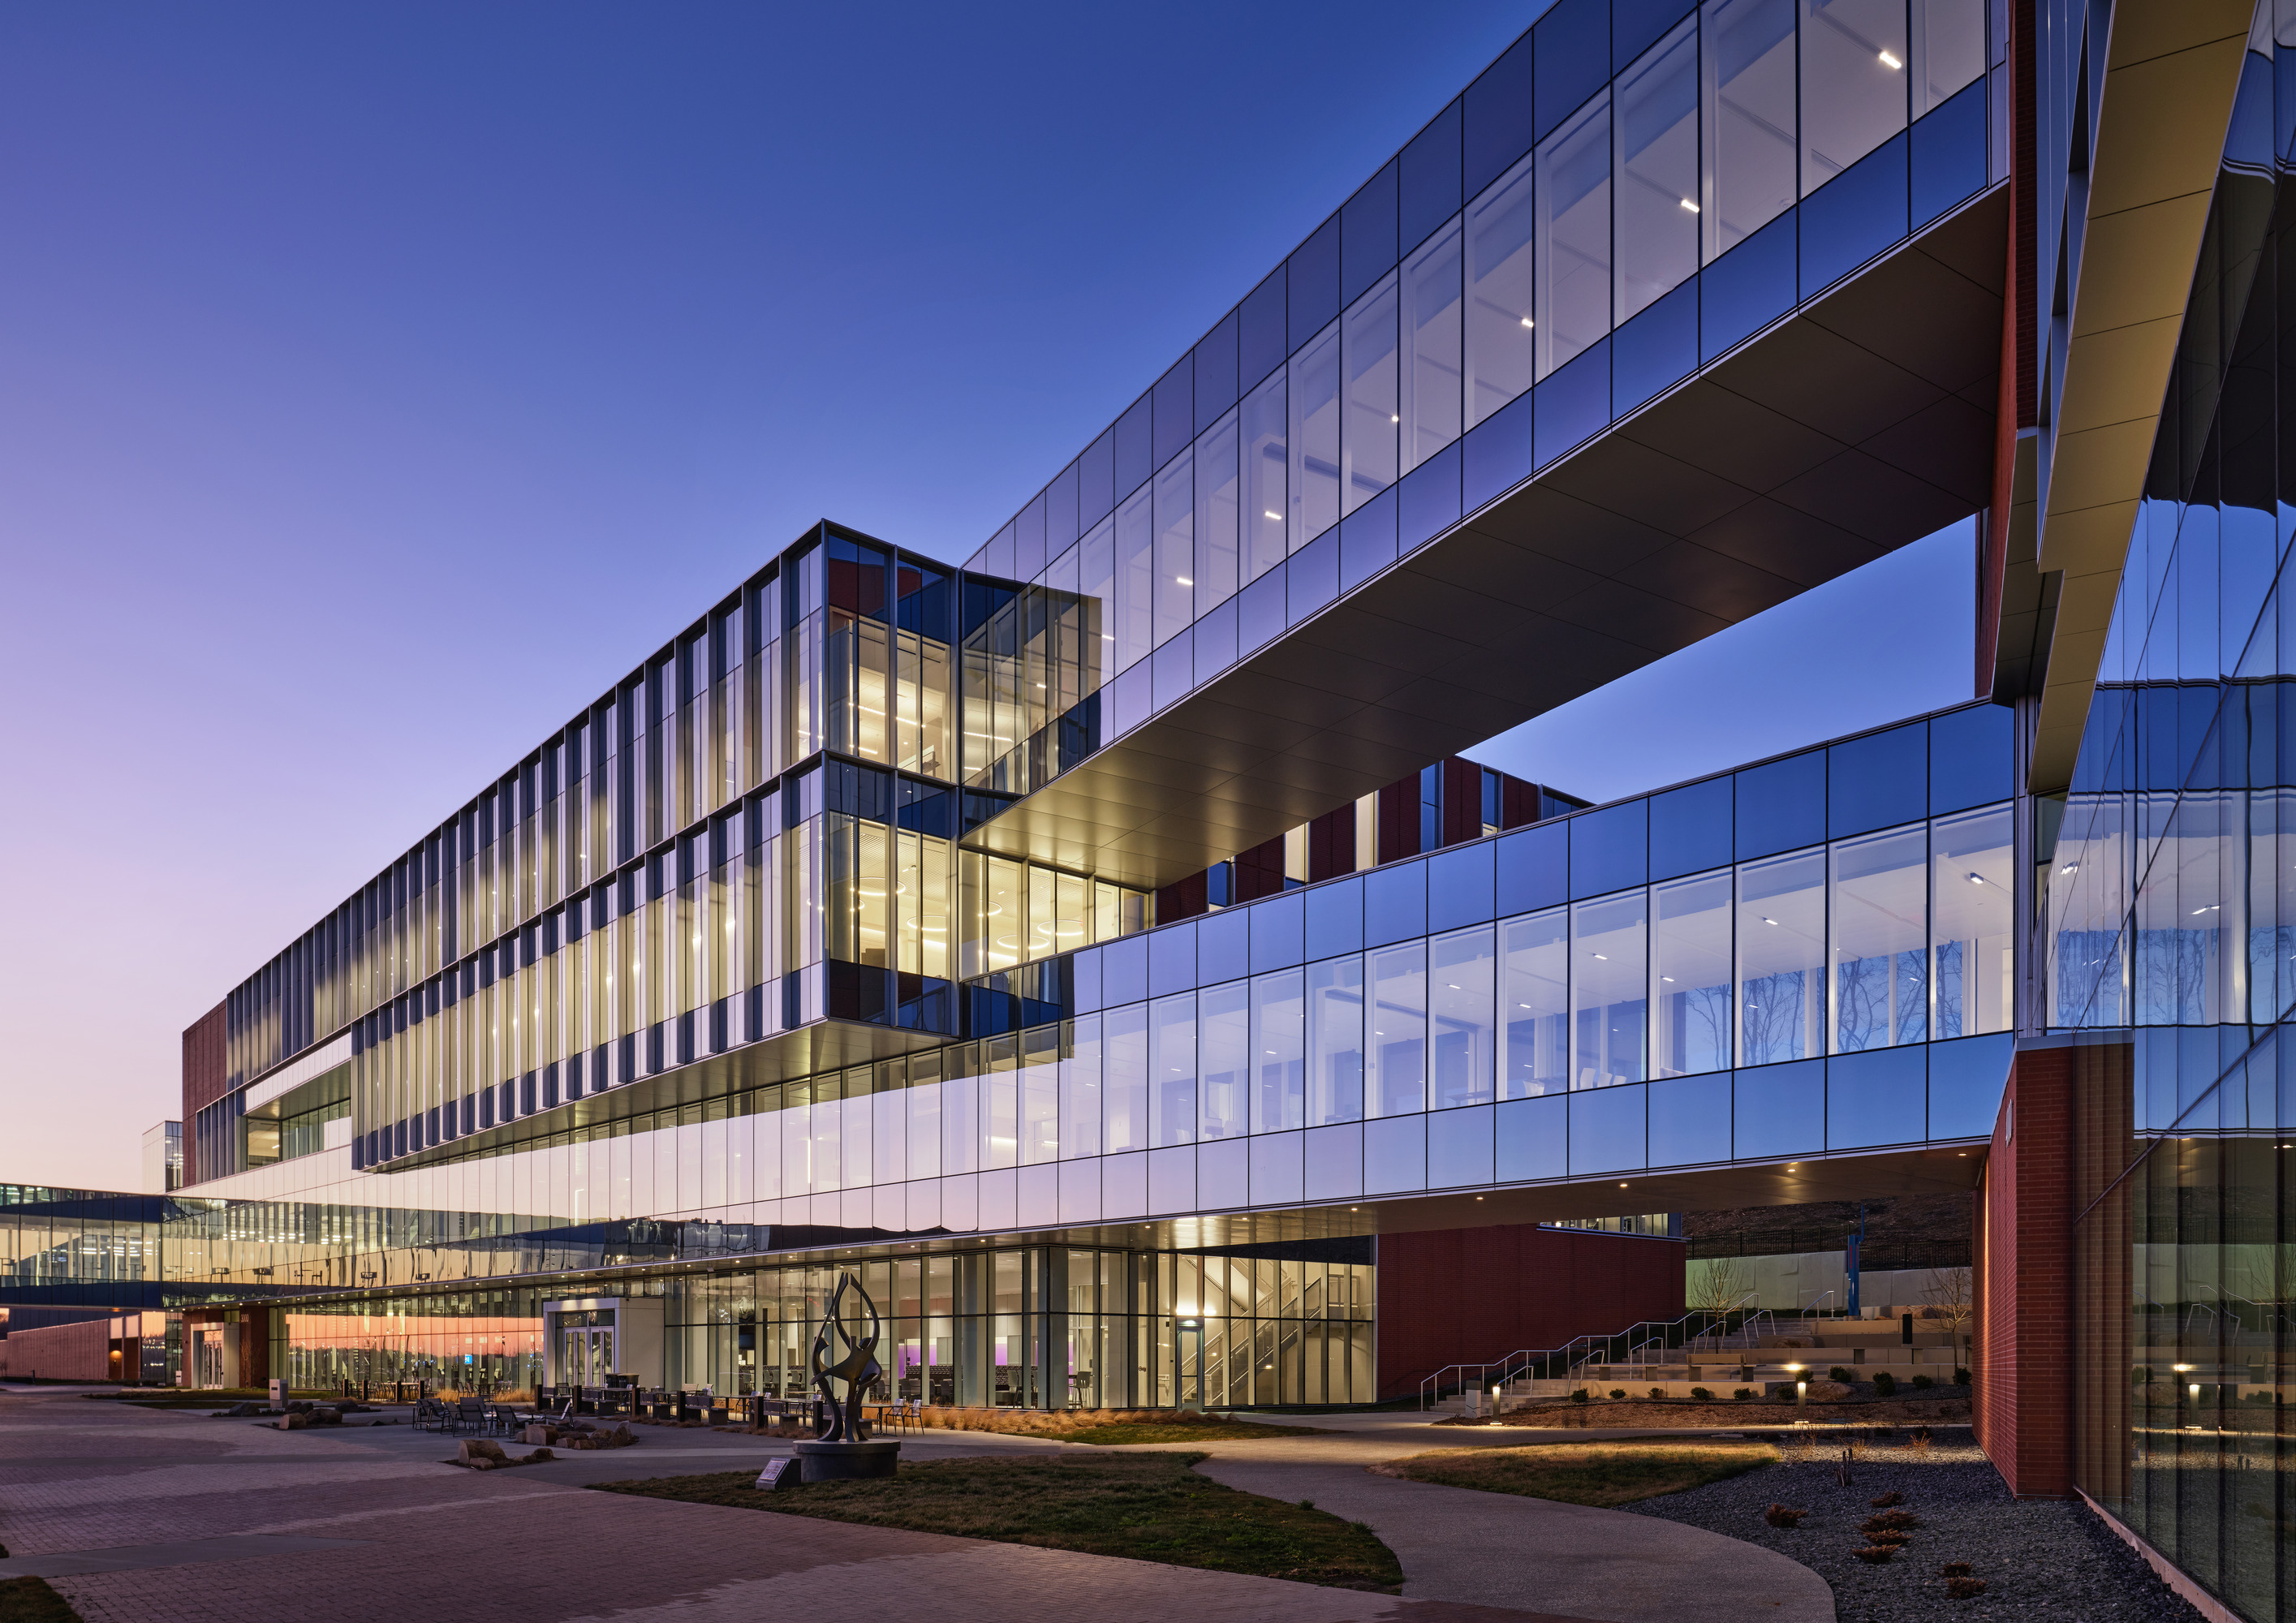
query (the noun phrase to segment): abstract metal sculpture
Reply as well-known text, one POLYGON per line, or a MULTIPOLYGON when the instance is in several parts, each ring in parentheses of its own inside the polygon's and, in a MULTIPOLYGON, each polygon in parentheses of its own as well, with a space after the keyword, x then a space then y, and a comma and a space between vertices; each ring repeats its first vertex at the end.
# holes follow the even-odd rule
POLYGON ((861 1395, 884 1373, 874 1352, 882 1333, 882 1321, 873 1299, 854 1275, 841 1274, 826 1309, 811 1351, 810 1365, 813 1382, 823 1398, 825 1416, 817 1431, 823 1442, 856 1442, 866 1440, 866 1431, 857 1411, 861 1395), (866 1332, 857 1337, 847 1331, 842 1321, 843 1299, 849 1288, 858 1297, 866 1315, 866 1332), (845 1344, 846 1353, 832 1364, 832 1334, 845 1344), (844 1382, 844 1397, 841 1403, 832 1383, 844 1382))

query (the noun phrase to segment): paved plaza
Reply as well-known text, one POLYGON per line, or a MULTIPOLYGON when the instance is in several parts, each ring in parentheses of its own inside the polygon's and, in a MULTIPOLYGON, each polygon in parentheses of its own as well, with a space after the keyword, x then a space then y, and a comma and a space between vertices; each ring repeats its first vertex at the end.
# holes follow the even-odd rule
MULTIPOLYGON (((1477 1431, 1383 1417, 1333 1417, 1331 1436, 1211 1443, 1203 1471, 1221 1482, 1366 1521, 1398 1555, 1407 1578, 1402 1597, 736 1509, 584 1492, 586 1483, 752 1467, 788 1445, 710 1430, 640 1428, 641 1446, 490 1474, 449 1467, 455 1440, 398 1425, 281 1432, 250 1422, 88 1401, 70 1389, 0 1391, 0 1577, 44 1576, 88 1619, 405 1619, 699 1623, 768 1615, 778 1606, 912 1605, 953 1619, 1093 1619, 1098 1623, 1186 1616, 1196 1623, 1499 1623, 1499 1619, 1775 1619, 1779 1623, 1832 1623, 1829 1589, 1803 1566, 1746 1543, 1643 1517, 1388 1479, 1364 1467, 1426 1448, 1480 1444, 1477 1431)), ((903 1439, 913 1459, 1071 1448, 1046 1439, 931 1432, 903 1439)), ((1489 1442, 1530 1441, 1515 1430, 1489 1442)))

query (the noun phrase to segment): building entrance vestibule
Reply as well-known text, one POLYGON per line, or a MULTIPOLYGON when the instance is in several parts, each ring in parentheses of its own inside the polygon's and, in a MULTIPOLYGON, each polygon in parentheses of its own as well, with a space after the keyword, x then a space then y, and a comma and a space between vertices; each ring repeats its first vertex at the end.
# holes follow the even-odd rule
POLYGON ((560 1340, 557 1364, 562 1382, 579 1385, 605 1385, 608 1375, 616 1373, 614 1330, 611 1313, 570 1313, 558 1316, 560 1340))

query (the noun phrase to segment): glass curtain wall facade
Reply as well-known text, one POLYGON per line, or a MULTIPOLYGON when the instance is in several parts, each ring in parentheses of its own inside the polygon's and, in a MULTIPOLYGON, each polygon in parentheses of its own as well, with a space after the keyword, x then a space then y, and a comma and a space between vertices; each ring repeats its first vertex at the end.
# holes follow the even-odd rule
MULTIPOLYGON (((1365 1402, 1376 1397, 1373 1357, 1374 1270, 1368 1262, 1031 1246, 968 1250, 834 1266, 771 1266, 627 1284, 617 1289, 664 1299, 664 1384, 734 1395, 810 1398, 807 1357, 840 1274, 856 1273, 885 1316, 881 1397, 978 1406, 1065 1407, 1203 1406, 1365 1402)), ((299 1387, 420 1379, 465 1389, 532 1388, 544 1376, 542 1303, 552 1291, 511 1288, 414 1294, 387 1302, 296 1307, 283 1312, 291 1381, 299 1387)))
POLYGON ((2296 522, 2285 421, 2296 360, 2285 314, 2296 306, 2296 258, 2289 237, 2292 13, 2266 5, 2252 37, 2190 306, 2071 791, 2040 805, 2034 857, 2046 1023, 2081 1036, 2077 1110, 2082 1172, 2076 1197, 2077 1485, 2239 1616, 2263 1620, 2296 1614, 2296 1559, 2286 1534, 2296 1470, 2285 1406, 2296 1394, 2296 1251, 2291 1180, 2296 1113, 2296 608, 2289 570, 2296 522))
MULTIPOLYGON (((1027 584, 1049 606, 1081 594, 1088 608, 1055 633, 1058 611, 1024 615, 1047 643, 1082 652, 1073 698, 1054 683, 1071 733, 1090 719, 1112 739, 1499 493, 2007 173, 2006 10, 1976 0, 1731 0, 1633 7, 1568 0, 1558 4, 972 555, 967 569, 1027 584)), ((1057 726, 1028 712, 997 740, 1030 738, 990 775, 996 787, 1025 793, 1075 762, 1057 726)))

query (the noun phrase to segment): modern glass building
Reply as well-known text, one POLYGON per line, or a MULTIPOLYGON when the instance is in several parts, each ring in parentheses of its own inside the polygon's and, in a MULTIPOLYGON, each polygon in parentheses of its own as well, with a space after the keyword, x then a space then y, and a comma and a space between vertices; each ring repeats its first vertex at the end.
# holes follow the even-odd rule
POLYGON ((2296 1616, 2286 1559, 2288 1025, 2296 982, 2296 630, 2281 602, 2296 509, 2282 501, 2280 185, 2296 160, 2296 17, 2209 0, 1560 0, 958 566, 824 522, 717 600, 251 976, 184 1033, 186 1186, 161 1228, 168 1266, 228 1294, 239 1373, 565 1381, 641 1367, 651 1381, 787 1393, 835 1272, 857 1271, 886 1309, 901 1395, 1023 1405, 1361 1403, 1418 1380, 1382 1335, 1381 1237, 1520 1225, 1556 1247, 1606 1247, 1611 1330, 1681 1301, 1680 1246, 1659 1212, 1958 1191, 1977 1211, 1979 1438, 2016 1493, 2085 1498, 2221 1616, 2296 1616), (1979 612, 1970 703, 1600 807, 1460 759, 1474 743, 1952 522, 1975 516, 1979 612))

